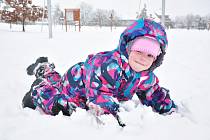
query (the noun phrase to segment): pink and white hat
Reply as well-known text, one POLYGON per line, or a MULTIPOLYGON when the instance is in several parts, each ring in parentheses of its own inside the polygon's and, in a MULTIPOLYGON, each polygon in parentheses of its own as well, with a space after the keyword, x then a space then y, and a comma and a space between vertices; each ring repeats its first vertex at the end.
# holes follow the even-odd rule
POLYGON ((147 53, 153 55, 155 57, 157 57, 161 52, 160 48, 160 44, 156 39, 149 37, 144 37, 146 36, 138 38, 137 38, 132 45, 131 48, 132 51, 138 51, 147 53))

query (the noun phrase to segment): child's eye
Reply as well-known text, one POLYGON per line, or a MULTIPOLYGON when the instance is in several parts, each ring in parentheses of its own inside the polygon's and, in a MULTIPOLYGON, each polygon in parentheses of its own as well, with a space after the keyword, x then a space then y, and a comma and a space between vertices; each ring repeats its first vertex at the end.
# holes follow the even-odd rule
POLYGON ((151 58, 154 58, 154 56, 150 54, 146 55, 151 58))
POLYGON ((137 51, 138 54, 142 54, 142 52, 141 51, 137 51))

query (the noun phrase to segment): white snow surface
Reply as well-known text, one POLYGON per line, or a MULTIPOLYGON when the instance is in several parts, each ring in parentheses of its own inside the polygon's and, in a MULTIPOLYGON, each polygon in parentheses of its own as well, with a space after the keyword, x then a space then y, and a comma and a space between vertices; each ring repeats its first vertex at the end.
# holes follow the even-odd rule
POLYGON ((79 140, 90 139, 98 139, 102 140, 113 139, 128 140, 126 139, 139 140, 183 140, 187 139, 192 140, 210 140, 210 111, 209 107, 210 99, 210 93, 209 89, 210 85, 210 65, 209 61, 210 53, 210 31, 204 30, 195 30, 173 29, 167 30, 169 44, 164 62, 155 72, 160 81, 160 85, 169 89, 171 98, 177 103, 184 103, 191 112, 190 117, 183 117, 177 113, 167 116, 163 116, 153 112, 150 107, 139 105, 135 107, 134 102, 127 102, 127 111, 123 111, 119 114, 127 126, 121 129, 114 118, 110 115, 105 115, 101 117, 106 125, 98 125, 92 117, 86 111, 79 109, 70 117, 66 117, 61 114, 55 117, 41 114, 37 111, 29 109, 22 109, 21 104, 22 98, 29 89, 35 77, 26 75, 26 67, 31 64, 40 56, 47 56, 50 62, 53 62, 56 66, 56 70, 62 74, 68 70, 72 65, 80 61, 85 61, 88 54, 115 49, 118 44, 120 36, 125 27, 115 28, 111 32, 109 27, 82 27, 81 32, 76 31, 71 26, 70 31, 66 32, 64 27, 58 26, 53 26, 53 39, 48 38, 48 27, 44 27, 41 33, 41 26, 35 25, 31 26, 27 25, 25 33, 21 32, 22 27, 18 25, 12 25, 11 31, 8 24, 0 23, 0 96, 0 140, 42 140, 46 139, 53 140, 70 140, 75 139, 79 140))

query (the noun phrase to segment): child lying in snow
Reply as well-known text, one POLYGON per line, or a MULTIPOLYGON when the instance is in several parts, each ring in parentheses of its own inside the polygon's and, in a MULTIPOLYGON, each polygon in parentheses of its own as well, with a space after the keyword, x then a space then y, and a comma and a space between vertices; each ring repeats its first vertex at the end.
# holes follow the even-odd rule
POLYGON ((139 19, 125 29, 121 35, 118 47, 114 50, 105 52, 101 52, 94 55, 89 55, 85 62, 81 62, 71 67, 64 75, 62 79, 58 73, 54 71, 52 65, 47 62, 44 68, 40 70, 41 67, 35 66, 37 67, 31 71, 36 75, 38 82, 35 81, 29 93, 32 95, 32 105, 34 109, 37 106, 41 108, 45 113, 55 115, 61 110, 65 114, 70 115, 77 106, 87 110, 95 110, 95 115, 112 114, 118 121, 119 125, 123 127, 125 125, 120 119, 117 113, 119 109, 121 101, 130 101, 135 93, 143 105, 150 106, 157 113, 166 115, 176 111, 178 107, 174 103, 170 98, 168 90, 159 86, 159 80, 153 71, 161 65, 165 54, 168 42, 165 30, 160 24, 148 19, 139 19))

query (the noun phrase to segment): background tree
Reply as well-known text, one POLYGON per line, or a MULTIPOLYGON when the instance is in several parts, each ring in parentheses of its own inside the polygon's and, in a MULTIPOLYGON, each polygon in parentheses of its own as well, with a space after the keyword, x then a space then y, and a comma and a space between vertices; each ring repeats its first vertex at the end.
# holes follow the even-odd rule
POLYGON ((101 9, 97 9, 94 13, 93 11, 93 16, 92 23, 96 23, 93 25, 99 25, 100 27, 105 26, 110 26, 112 24, 116 26, 117 24, 118 26, 118 22, 120 18, 118 17, 116 12, 113 10, 107 10, 101 9), (111 17, 112 15, 112 19, 111 17))
POLYGON ((80 8, 81 22, 82 25, 87 25, 91 24, 91 22, 93 18, 93 10, 92 6, 84 2, 83 1, 80 5, 80 8))
POLYGON ((208 28, 210 25, 210 15, 209 17, 207 16, 201 17, 203 16, 197 15, 189 14, 185 16, 177 16, 174 21, 175 25, 176 28, 180 28, 195 29, 208 29, 208 28))
POLYGON ((179 16, 175 17, 174 23, 175 21, 175 27, 178 28, 185 28, 185 21, 184 16, 179 16))
POLYGON ((2 20, 6 22, 11 24, 10 25, 13 23, 21 23, 23 28, 22 29, 23 32, 25 32, 25 23, 26 21, 30 22, 34 22, 38 20, 41 20, 44 13, 44 17, 47 18, 47 11, 46 7, 44 8, 43 8, 39 6, 32 5, 32 0, 5 0, 6 6, 7 4, 9 8, 6 9, 2 11, 1 21, 2 20))
POLYGON ((106 18, 104 14, 104 11, 101 9, 97 9, 93 16, 93 22, 94 20, 96 24, 100 26, 98 27, 102 27, 102 23, 104 23, 105 18, 106 18))
POLYGON ((137 12, 138 16, 137 14, 137 19, 143 18, 147 18, 148 17, 147 12, 146 4, 144 4, 144 7, 141 11, 139 15, 137 12))
POLYGON ((187 29, 193 28, 194 25, 193 24, 194 16, 192 14, 188 14, 185 18, 186 25, 187 29))
POLYGON ((55 10, 53 14, 53 21, 55 25, 60 24, 62 24, 63 20, 62 20, 64 17, 63 11, 61 10, 59 5, 57 3, 55 6, 55 10))

